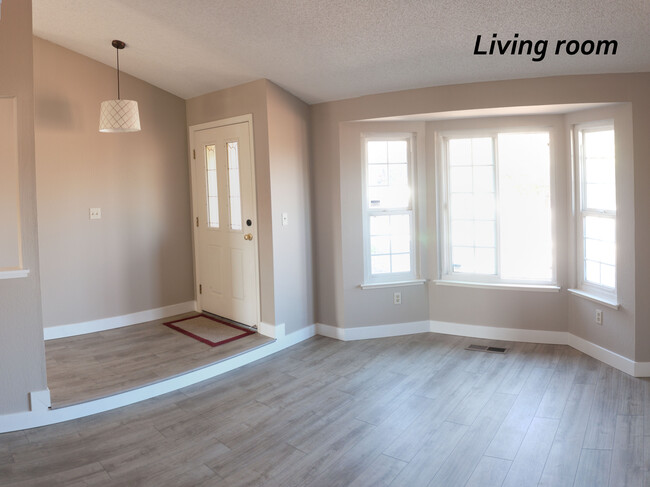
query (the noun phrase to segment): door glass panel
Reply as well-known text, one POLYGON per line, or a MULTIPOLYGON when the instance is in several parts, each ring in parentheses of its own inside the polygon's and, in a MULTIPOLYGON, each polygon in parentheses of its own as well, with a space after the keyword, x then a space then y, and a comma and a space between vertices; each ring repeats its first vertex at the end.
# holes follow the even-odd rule
POLYGON ((227 142, 227 154, 228 166, 229 188, 230 218, 230 228, 233 230, 242 230, 241 202, 240 183, 239 154, 238 156, 238 141, 227 142))
POLYGON ((216 154, 215 145, 207 145, 205 148, 206 172, 207 212, 207 217, 208 227, 213 228, 219 228, 219 222, 218 195, 217 179, 216 154))

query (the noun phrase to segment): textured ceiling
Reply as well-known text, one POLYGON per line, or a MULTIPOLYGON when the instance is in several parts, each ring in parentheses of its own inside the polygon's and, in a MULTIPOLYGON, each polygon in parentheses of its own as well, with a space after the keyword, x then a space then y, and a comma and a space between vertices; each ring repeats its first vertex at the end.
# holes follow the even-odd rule
POLYGON ((650 0, 33 0, 35 35, 112 66, 116 55, 109 41, 118 38, 128 43, 120 58, 122 70, 184 98, 188 98, 265 77, 309 103, 412 88, 479 81, 537 77, 554 75, 650 71, 650 0), (473 55, 477 35, 482 35, 482 50, 495 33, 505 41, 519 33, 519 39, 550 40, 544 60, 535 63, 526 55, 473 55), (555 42, 560 39, 595 40, 603 39, 619 41, 617 55, 554 55, 555 42))

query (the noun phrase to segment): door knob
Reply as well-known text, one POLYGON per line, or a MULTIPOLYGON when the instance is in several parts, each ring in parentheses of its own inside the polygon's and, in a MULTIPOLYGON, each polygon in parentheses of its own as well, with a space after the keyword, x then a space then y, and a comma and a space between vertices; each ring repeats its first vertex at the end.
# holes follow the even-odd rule
POLYGON ((245 234, 244 237, 245 240, 249 241, 253 240, 253 236, 252 233, 247 233, 249 234, 245 234))

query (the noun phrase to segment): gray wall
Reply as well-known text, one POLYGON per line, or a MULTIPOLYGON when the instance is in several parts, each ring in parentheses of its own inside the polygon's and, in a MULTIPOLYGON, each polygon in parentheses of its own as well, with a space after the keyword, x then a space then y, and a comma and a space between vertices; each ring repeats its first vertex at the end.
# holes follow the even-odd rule
POLYGON ((186 101, 187 126, 191 126, 252 113, 253 123, 256 188, 257 194, 257 204, 259 264, 261 295, 261 318, 264 323, 276 324, 275 314, 273 265, 273 245, 269 156, 268 129, 266 97, 266 88, 268 81, 263 79, 235 87, 206 94, 186 101))
MULTIPOLYGON (((541 292, 450 287, 431 283, 429 290, 431 320, 450 322, 534 330, 567 331, 567 292, 541 292)), ((432 147, 438 143, 437 134, 445 131, 496 128, 504 129, 520 127, 545 127, 549 130, 554 151, 551 155, 551 163, 553 167, 554 187, 558 189, 553 196, 552 206, 555 210, 554 230, 556 235, 557 283, 565 290, 568 286, 567 266, 568 252, 567 241, 568 207, 567 190, 571 174, 565 148, 564 119, 562 115, 548 116, 532 115, 515 117, 481 118, 465 120, 450 120, 427 123, 427 146, 432 147)), ((436 279, 439 274, 436 244, 428 249, 432 266, 432 278, 436 279)), ((436 218, 436 181, 429 188, 429 211, 436 218)), ((428 170, 435 176, 435 161, 432 154, 428 162, 428 170)))
POLYGON ((270 324, 285 324, 287 334, 313 323, 313 293, 311 235, 311 207, 309 153, 308 106, 293 96, 267 80, 260 80, 232 88, 211 93, 187 100, 187 122, 190 126, 252 113, 253 122, 257 200, 261 299, 261 320, 270 324), (282 212, 288 212, 289 225, 284 228, 281 223, 282 212))
MULTIPOLYGON (((635 246, 635 227, 643 230, 650 222, 647 217, 639 221, 635 221, 635 167, 632 119, 632 106, 628 103, 611 108, 588 110, 566 115, 567 132, 575 124, 589 121, 614 120, 615 128, 617 215, 617 297, 621 304, 620 309, 615 310, 573 295, 569 297, 568 329, 571 333, 589 340, 626 357, 636 357, 637 362, 648 360, 638 358, 648 347, 647 343, 639 348, 641 353, 635 353, 635 344, 641 343, 643 330, 646 325, 635 316, 636 303, 635 278, 637 268, 635 246), (603 326, 595 325, 595 309, 603 310, 603 326), (635 333, 635 321, 638 329, 635 333)), ((571 286, 575 286, 575 276, 570 276, 571 286)), ((643 289, 636 290, 643 301, 643 289)))
POLYGON ((34 108, 32 50, 32 19, 31 2, 22 0, 5 0, 2 5, 2 15, 0 25, 0 96, 16 96, 18 107, 19 197, 22 237, 23 267, 30 270, 29 278, 0 280, 0 415, 29 410, 28 392, 46 389, 46 379, 39 276, 34 145, 34 108))
MULTIPOLYGON (((572 76, 453 85, 382 94, 315 105, 311 107, 314 184, 314 212, 317 225, 315 232, 317 322, 338 326, 354 326, 358 324, 382 324, 373 309, 382 307, 386 296, 380 295, 376 301, 356 301, 362 308, 363 316, 355 315, 356 324, 346 321, 347 309, 355 304, 346 299, 347 285, 344 277, 349 256, 358 254, 358 239, 343 237, 346 227, 343 202, 350 195, 343 195, 343 180, 348 172, 347 164, 340 155, 341 143, 339 128, 342 123, 369 119, 474 109, 579 103, 631 102, 633 129, 632 157, 634 164, 634 203, 627 208, 635 212, 634 224, 627 223, 627 235, 634 235, 635 274, 627 276, 635 282, 634 290, 624 289, 626 310, 633 318, 623 318, 624 327, 615 319, 605 322, 601 330, 594 330, 591 307, 581 302, 582 311, 571 311, 572 323, 571 331, 585 339, 638 361, 650 361, 650 300, 634 299, 634 295, 650 288, 650 225, 642 209, 650 208, 650 196, 645 188, 650 182, 650 145, 647 133, 650 128, 650 73, 631 74, 572 76), (576 316, 584 326, 572 321, 576 316)), ((436 305, 448 299, 457 299, 452 290, 434 290, 430 296, 432 318, 483 324, 552 330, 567 330, 568 301, 580 299, 563 295, 525 295, 508 291, 467 290, 462 303, 477 303, 482 311, 471 316, 472 311, 462 311, 460 316, 441 312, 436 305), (510 315, 496 309, 514 301, 520 301, 510 315), (558 312, 547 310, 551 306, 558 307, 558 312)))
POLYGON ((276 323, 284 323, 287 334, 314 323, 313 301, 312 242, 309 148, 309 106, 273 83, 267 82, 267 103, 270 175, 271 181, 274 280, 276 323), (288 225, 282 226, 282 213, 287 213, 288 225))
POLYGON ((418 244, 420 248, 421 268, 426 271, 419 277, 428 278, 426 243, 430 238, 429 231, 426 224, 427 210, 426 200, 427 158, 425 147, 425 124, 410 122, 359 122, 357 123, 341 123, 339 131, 341 167, 340 185, 341 189, 341 231, 343 246, 344 326, 353 327, 368 325, 415 322, 429 319, 427 285, 421 285, 395 288, 379 288, 361 289, 360 285, 364 280, 364 273, 362 177, 364 168, 362 154, 362 134, 383 133, 409 133, 415 136, 415 156, 416 180, 418 185, 416 211, 418 244), (397 289, 402 295, 402 305, 393 305, 393 293, 397 289))
POLYGON ((142 132, 122 134, 105 134, 98 131, 99 103, 116 96, 115 69, 36 37, 34 43, 36 164, 37 175, 43 319, 45 327, 81 322, 127 314, 194 300, 191 236, 191 219, 187 157, 187 137, 184 100, 129 75, 121 74, 121 91, 123 98, 138 100, 142 132), (89 207, 101 207, 102 219, 90 221, 89 207))

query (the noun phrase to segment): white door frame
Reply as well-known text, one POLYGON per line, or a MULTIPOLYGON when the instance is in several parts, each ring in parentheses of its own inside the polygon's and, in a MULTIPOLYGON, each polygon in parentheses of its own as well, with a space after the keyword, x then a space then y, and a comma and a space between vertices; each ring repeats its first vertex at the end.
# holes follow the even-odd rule
MULTIPOLYGON (((196 175, 194 152, 195 133, 199 131, 247 122, 249 127, 249 138, 251 161, 252 189, 253 205, 255 213, 253 220, 256 229, 260 230, 257 221, 257 199, 254 142, 253 120, 252 113, 225 119, 194 125, 188 127, 189 137, 188 157, 190 169, 190 188, 192 203, 192 241, 195 283, 195 294, 198 312, 202 310, 201 297, 199 290, 200 278, 198 239, 198 228, 195 223, 200 213, 194 193, 194 183, 196 175)), ((256 310, 255 316, 256 320, 255 327, 259 328, 261 320, 261 293, 259 271, 259 231, 255 232, 258 237, 254 243, 254 273, 256 284, 255 302, 256 310)))

